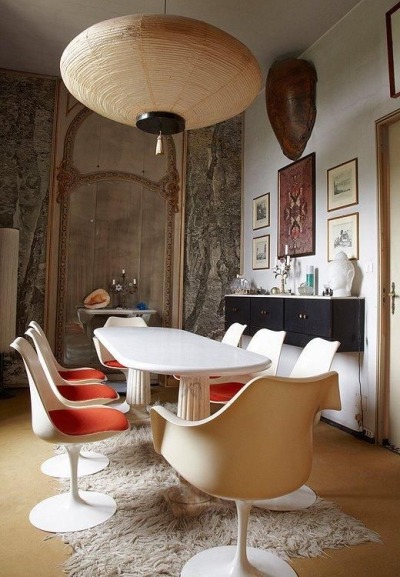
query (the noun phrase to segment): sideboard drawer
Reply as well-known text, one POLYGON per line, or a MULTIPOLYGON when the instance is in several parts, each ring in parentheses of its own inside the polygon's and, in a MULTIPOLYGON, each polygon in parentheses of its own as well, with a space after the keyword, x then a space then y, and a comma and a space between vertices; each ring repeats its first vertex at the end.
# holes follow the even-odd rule
POLYGON ((309 300, 305 299, 286 299, 285 306, 285 329, 289 332, 300 333, 312 336, 319 336, 328 339, 332 338, 332 322, 331 301, 318 300, 314 299, 309 300))
POLYGON ((251 327, 251 334, 254 334, 259 328, 266 328, 277 331, 283 330, 284 324, 284 303, 283 299, 270 298, 266 297, 261 297, 256 299, 251 299, 250 311, 251 327))
POLYGON ((232 324, 236 322, 247 325, 244 334, 249 335, 250 313, 250 297, 236 297, 225 297, 225 327, 226 329, 232 324))

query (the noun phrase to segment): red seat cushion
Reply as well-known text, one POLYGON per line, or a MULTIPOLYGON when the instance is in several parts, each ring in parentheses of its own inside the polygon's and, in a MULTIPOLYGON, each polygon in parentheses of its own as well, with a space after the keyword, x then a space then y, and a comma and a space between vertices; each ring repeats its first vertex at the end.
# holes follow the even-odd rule
POLYGON ((115 359, 113 360, 106 360, 104 364, 111 368, 121 368, 126 369, 127 367, 121 364, 116 360, 115 359))
POLYGON ((224 403, 229 401, 239 391, 244 387, 244 383, 232 382, 227 383, 210 385, 210 401, 224 403))
POLYGON ((62 396, 68 400, 73 401, 82 401, 100 399, 118 399, 118 394, 111 387, 100 384, 95 384, 79 385, 61 385, 57 387, 62 396))
POLYGON ((84 368, 80 369, 60 371, 59 374, 63 379, 72 381, 77 380, 91 379, 92 380, 105 380, 106 376, 103 372, 92 368, 84 368))
POLYGON ((54 410, 49 412, 50 418, 56 428, 63 433, 72 436, 87 435, 100 432, 113 431, 123 431, 129 429, 129 423, 124 414, 115 409, 86 407, 81 409, 68 409, 54 410))

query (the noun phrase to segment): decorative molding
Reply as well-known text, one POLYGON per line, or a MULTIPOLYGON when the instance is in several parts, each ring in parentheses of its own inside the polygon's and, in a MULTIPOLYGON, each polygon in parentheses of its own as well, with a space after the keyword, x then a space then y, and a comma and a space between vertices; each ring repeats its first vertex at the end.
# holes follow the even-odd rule
POLYGON ((83 108, 75 117, 72 121, 66 133, 64 145, 63 158, 58 170, 57 176, 58 186, 57 201, 60 202, 62 197, 71 193, 82 184, 90 184, 103 181, 124 181, 135 182, 144 187, 152 191, 159 193, 167 202, 171 204, 175 212, 179 212, 179 175, 176 166, 176 152, 174 142, 172 136, 165 136, 167 144, 167 174, 159 181, 155 181, 133 173, 121 171, 99 171, 83 174, 74 166, 73 158, 74 144, 78 130, 82 124, 93 112, 87 108, 83 108))
POLYGON ((74 146, 77 134, 83 123, 93 112, 87 108, 83 108, 75 115, 66 132, 64 143, 62 160, 58 168, 57 179, 58 186, 57 195, 57 201, 60 206, 60 228, 58 286, 58 303, 56 319, 56 333, 55 344, 56 354, 59 359, 63 358, 66 296, 67 239, 69 204, 69 195, 81 185, 107 181, 121 181, 134 182, 160 195, 166 202, 167 217, 166 221, 164 293, 163 320, 163 326, 171 326, 172 310, 173 276, 174 224, 174 214, 179 212, 180 179, 176 164, 177 160, 175 144, 172 136, 165 136, 167 155, 167 173, 157 182, 137 174, 121 171, 107 171, 101 170, 89 173, 81 173, 76 167, 73 160, 74 146))

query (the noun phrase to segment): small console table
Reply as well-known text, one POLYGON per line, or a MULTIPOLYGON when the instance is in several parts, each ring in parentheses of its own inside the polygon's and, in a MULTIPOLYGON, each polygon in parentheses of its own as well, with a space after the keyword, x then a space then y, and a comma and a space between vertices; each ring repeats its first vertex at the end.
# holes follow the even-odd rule
POLYGON ((95 318, 101 317, 120 316, 131 317, 140 316, 148 323, 151 315, 156 313, 157 311, 153 309, 145 309, 145 310, 134 308, 123 308, 119 307, 115 308, 110 308, 90 309, 78 306, 76 310, 78 319, 84 327, 87 335, 90 339, 93 337, 93 332, 95 328, 99 328, 97 323, 93 328, 91 321, 95 318))
POLYGON ((261 328, 268 328, 272 330, 286 330, 285 343, 303 348, 312 338, 319 337, 332 341, 337 339, 341 344, 337 352, 356 352, 364 350, 364 332, 365 302, 364 298, 352 297, 298 296, 290 295, 227 295, 225 299, 225 322, 226 328, 234 322, 239 322, 247 325, 245 334, 252 336, 261 328))

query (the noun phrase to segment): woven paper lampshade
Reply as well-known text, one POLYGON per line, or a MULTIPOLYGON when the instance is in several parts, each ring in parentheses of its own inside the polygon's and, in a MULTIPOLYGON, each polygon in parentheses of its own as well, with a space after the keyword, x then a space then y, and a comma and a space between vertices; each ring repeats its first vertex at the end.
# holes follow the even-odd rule
POLYGON ((248 48, 235 38, 221 30, 204 22, 184 17, 168 15, 135 14, 116 18, 95 24, 77 36, 66 48, 61 59, 61 75, 68 90, 84 105, 101 115, 121 123, 134 126, 151 133, 174 134, 187 129, 195 129, 221 122, 242 112, 250 105, 261 89, 261 73, 257 61, 248 48))

